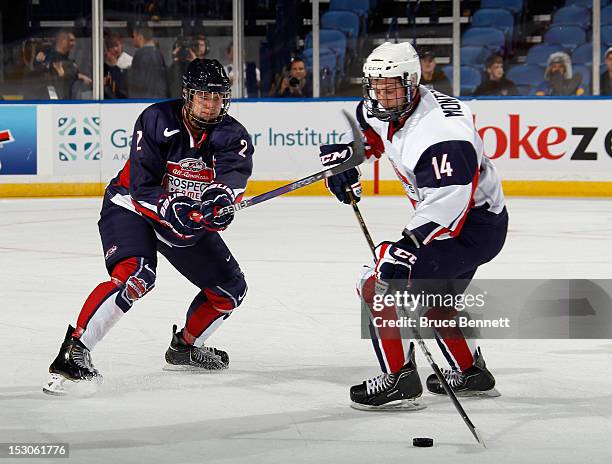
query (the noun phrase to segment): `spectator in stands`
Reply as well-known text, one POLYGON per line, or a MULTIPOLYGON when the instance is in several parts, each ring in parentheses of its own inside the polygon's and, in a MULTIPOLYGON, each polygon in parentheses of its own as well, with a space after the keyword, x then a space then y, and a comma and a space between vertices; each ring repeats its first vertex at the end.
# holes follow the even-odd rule
POLYGON ((190 38, 181 36, 177 38, 172 51, 173 62, 168 70, 168 81, 170 89, 170 96, 173 98, 178 98, 182 96, 182 77, 185 73, 190 62, 194 60, 197 56, 196 51, 198 44, 190 38))
POLYGON ((298 58, 294 58, 291 63, 288 75, 283 78, 281 82, 276 96, 287 98, 312 98, 312 83, 307 77, 307 71, 304 60, 298 58))
POLYGON ((555 52, 549 56, 544 76, 544 81, 540 83, 536 89, 536 95, 541 96, 562 96, 583 95, 585 91, 582 85, 582 77, 580 73, 573 73, 572 65, 570 56, 564 52, 555 52))
POLYGON ((57 32, 53 46, 38 52, 35 58, 35 67, 38 69, 45 69, 49 74, 50 82, 54 89, 56 95, 51 95, 52 98, 67 99, 73 99, 76 95, 74 84, 80 81, 89 88, 92 84, 91 78, 80 72, 76 63, 69 55, 76 45, 76 39, 74 34, 70 31, 63 29, 57 32))
POLYGON ((51 47, 51 44, 43 44, 40 40, 32 39, 27 39, 15 46, 13 51, 14 61, 5 68, 4 77, 4 82, 0 87, 3 90, 0 99, 6 98, 23 99, 49 99, 46 86, 46 74, 45 70, 41 68, 35 69, 34 64, 35 57, 40 50, 51 47))
POLYGON ((434 53, 429 50, 421 50, 419 53, 420 62, 422 71, 420 84, 431 89, 431 88, 448 95, 452 95, 452 86, 447 76, 442 70, 436 69, 436 62, 434 53))
POLYGON ((122 70, 126 70, 130 68, 132 64, 133 57, 123 50, 123 45, 122 38, 120 34, 111 32, 109 35, 112 39, 115 48, 115 52, 118 56, 116 65, 122 70))
MULTIPOLYGON (((260 69, 252 62, 249 63, 245 62, 243 68, 243 83, 244 87, 243 94, 243 98, 253 97, 257 97, 260 89, 261 81, 261 76, 260 69)), ((228 45, 226 52, 226 64, 224 67, 233 87, 234 79, 234 72, 233 68, 234 52, 233 42, 228 45)))
POLYGON ((133 43, 137 49, 133 57, 132 66, 129 71, 128 78, 128 94, 130 98, 167 98, 169 94, 168 90, 167 71, 163 57, 156 44, 153 38, 151 29, 142 26, 133 29, 132 33, 133 43))
POLYGON ((607 96, 612 96, 612 47, 607 49, 605 54, 604 63, 606 64, 607 68, 601 76, 600 81, 601 90, 599 94, 607 96))
POLYGON ((195 47, 194 51, 197 58, 204 59, 208 53, 208 41, 204 35, 197 35, 194 41, 195 47))
POLYGON ((117 34, 108 34, 104 40, 104 99, 123 99, 127 98, 127 71, 119 67, 118 62, 121 55, 121 47, 118 43, 119 38, 117 34))
POLYGON ((474 95, 481 96, 509 96, 518 95, 518 90, 515 84, 504 76, 504 69, 503 58, 499 55, 495 54, 488 58, 486 62, 486 71, 488 75, 488 79, 479 85, 475 90, 474 95))

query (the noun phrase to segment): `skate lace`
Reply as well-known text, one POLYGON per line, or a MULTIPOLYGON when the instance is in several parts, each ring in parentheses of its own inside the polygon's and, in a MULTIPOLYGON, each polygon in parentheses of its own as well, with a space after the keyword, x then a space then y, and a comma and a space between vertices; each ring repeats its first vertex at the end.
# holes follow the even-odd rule
POLYGON ((393 376, 385 373, 371 379, 366 380, 366 391, 368 395, 376 394, 388 388, 392 385, 393 381, 393 376))
POLYGON ((77 345, 73 347, 71 355, 73 361, 78 367, 87 371, 93 371, 93 366, 91 361, 91 357, 89 351, 82 348, 77 345))
POLYGON ((210 347, 203 346, 201 347, 193 347, 193 355, 196 361, 200 363, 215 363, 219 364, 222 363, 221 357, 216 353, 215 349, 210 347))
POLYGON ((455 388, 461 386, 465 380, 465 376, 459 371, 451 369, 442 369, 442 373, 445 379, 451 388, 455 388))

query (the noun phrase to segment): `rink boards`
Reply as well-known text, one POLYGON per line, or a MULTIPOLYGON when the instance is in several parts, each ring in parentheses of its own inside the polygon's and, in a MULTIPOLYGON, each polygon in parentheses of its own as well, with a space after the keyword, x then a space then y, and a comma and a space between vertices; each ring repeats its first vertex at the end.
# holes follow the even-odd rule
MULTIPOLYGON (((551 196, 612 196, 612 106, 609 99, 587 99, 491 99, 466 101, 473 111, 476 126, 484 142, 485 154, 493 160, 504 182, 506 195, 551 196)), ((86 102, 80 103, 0 104, 0 196, 57 196, 100 195, 105 185, 125 163, 129 155, 132 127, 137 116, 151 102, 107 103, 86 102)), ((299 101, 235 101, 229 110, 248 130, 255 146, 255 166, 247 194, 257 194, 319 170, 318 144, 341 143, 346 139, 348 128, 340 115, 342 108, 354 112, 357 100, 299 101)), ((395 195, 404 193, 388 163, 385 159, 362 167, 365 193, 395 195)), ((295 193, 315 195, 326 193, 321 182, 295 193)))

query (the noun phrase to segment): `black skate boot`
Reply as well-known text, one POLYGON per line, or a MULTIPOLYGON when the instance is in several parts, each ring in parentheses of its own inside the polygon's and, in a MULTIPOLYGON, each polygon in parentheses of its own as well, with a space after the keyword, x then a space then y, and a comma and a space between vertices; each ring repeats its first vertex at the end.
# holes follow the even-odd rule
POLYGON ((57 356, 50 366, 49 371, 51 378, 47 384, 43 387, 43 392, 52 395, 66 395, 70 393, 87 394, 95 393, 98 387, 102 382, 102 377, 92 364, 90 352, 88 348, 79 340, 73 337, 74 328, 69 324, 64 341, 57 356), (82 384, 77 388, 75 387, 76 383, 82 384))
MULTIPOLYGON (((468 397, 496 397, 501 395, 495 388, 495 380, 492 374, 487 368, 483 357, 480 348, 477 348, 474 358, 474 365, 464 372, 460 372, 456 370, 448 369, 442 370, 444 377, 457 396, 468 397)), ((432 394, 442 395, 446 394, 440 382, 434 373, 427 378, 427 388, 432 394)))
POLYGON ((400 410, 423 410, 425 406, 414 401, 417 398, 421 396, 423 389, 417 370, 414 355, 414 346, 411 342, 408 361, 399 372, 391 374, 382 374, 374 378, 366 380, 361 384, 352 386, 350 390, 351 407, 361 410, 379 411, 400 410))
POLYGON ((170 346, 166 352, 165 357, 167 364, 163 369, 173 371, 213 371, 225 369, 229 368, 229 355, 224 351, 210 347, 197 347, 186 343, 183 338, 181 332, 176 332, 177 326, 173 324, 173 334, 170 346))

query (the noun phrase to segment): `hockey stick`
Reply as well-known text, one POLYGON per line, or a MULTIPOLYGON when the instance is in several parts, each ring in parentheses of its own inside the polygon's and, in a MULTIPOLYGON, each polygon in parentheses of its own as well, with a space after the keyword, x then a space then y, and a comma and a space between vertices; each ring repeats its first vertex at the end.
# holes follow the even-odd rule
MULTIPOLYGON (((220 209, 214 217, 218 217, 244 209, 290 192, 305 187, 314 183, 358 166, 363 163, 365 156, 365 152, 362 134, 357 124, 347 111, 343 110, 342 112, 350 126, 353 138, 352 148, 352 152, 347 160, 337 165, 275 189, 220 209)), ((199 222, 196 213, 191 219, 199 222)))
MULTIPOLYGON (((472 434, 478 443, 487 448, 484 440, 460 403, 456 395, 447 382, 438 366, 434 360, 424 341, 415 327, 411 327, 413 335, 443 388, 472 434)), ((354 196, 351 191, 347 190, 352 206, 362 231, 376 260, 375 248, 374 243, 369 232, 355 200, 354 196)))

